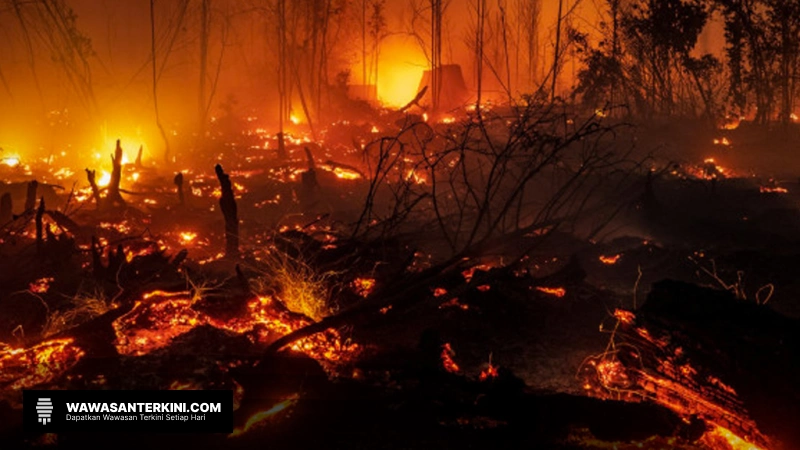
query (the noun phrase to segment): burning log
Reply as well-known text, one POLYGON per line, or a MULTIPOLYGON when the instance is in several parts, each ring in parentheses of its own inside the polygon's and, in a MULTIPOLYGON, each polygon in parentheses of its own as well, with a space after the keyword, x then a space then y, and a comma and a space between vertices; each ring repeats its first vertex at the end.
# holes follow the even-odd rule
POLYGON ((224 217, 225 222, 226 256, 230 258, 238 257, 239 253, 239 223, 237 206, 234 195, 232 184, 229 175, 225 173, 221 165, 216 164, 215 171, 221 187, 221 196, 219 201, 220 207, 224 217))
POLYGON ((11 221, 13 218, 13 207, 12 198, 10 193, 4 193, 0 198, 0 227, 11 221))
POLYGON ((707 441, 722 436, 735 448, 772 448, 774 438, 783 443, 800 443, 800 436, 795 425, 800 419, 800 407, 795 399, 800 397, 796 382, 800 374, 796 362, 800 356, 800 349, 797 323, 755 303, 736 299, 728 292, 710 290, 675 282, 662 282, 655 285, 647 301, 637 313, 619 310, 614 314, 618 321, 608 351, 599 358, 591 359, 585 368, 590 375, 585 386, 592 394, 602 397, 633 401, 650 400, 667 407, 685 417, 698 416, 709 425, 707 441), (747 442, 748 446, 735 447, 734 442, 747 442))

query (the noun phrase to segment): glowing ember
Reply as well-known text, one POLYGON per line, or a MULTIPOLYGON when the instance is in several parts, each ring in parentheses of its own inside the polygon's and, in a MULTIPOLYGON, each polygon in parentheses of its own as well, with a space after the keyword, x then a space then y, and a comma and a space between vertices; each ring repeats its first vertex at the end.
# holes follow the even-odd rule
POLYGON ((698 417, 706 422, 711 428, 698 442, 708 448, 716 450, 759 450, 764 448, 769 441, 759 431, 754 421, 750 419, 734 389, 715 377, 700 375, 700 371, 685 361, 685 352, 681 347, 671 349, 669 339, 655 337, 646 329, 637 325, 635 315, 630 311, 616 310, 613 314, 619 321, 613 336, 622 336, 626 339, 624 348, 632 348, 632 352, 618 350, 623 346, 612 341, 607 352, 598 357, 590 358, 585 366, 593 369, 584 386, 590 394, 603 398, 632 401, 650 400, 668 408, 684 418, 698 417), (628 362, 622 362, 623 358, 634 358, 628 362))
POLYGON ((362 175, 355 171, 349 170, 340 167, 336 167, 332 170, 336 176, 341 179, 350 180, 360 179, 362 175))
POLYGON ((535 289, 543 293, 554 296, 558 298, 563 298, 566 294, 566 289, 562 287, 545 287, 539 286, 535 289))
POLYGON ((726 137, 724 137, 720 139, 714 139, 713 141, 714 145, 730 146, 731 143, 730 142, 726 137))
MULTIPOLYGON (((154 291, 143 296, 143 301, 137 302, 130 311, 113 322, 113 326, 117 337, 114 344, 120 354, 140 356, 168 346, 174 339, 201 325, 206 325, 240 334, 248 334, 252 341, 267 345, 280 337, 310 324, 310 320, 297 316, 275 306, 271 297, 258 297, 248 302, 246 313, 242 316, 224 320, 212 317, 193 308, 196 300, 190 292, 180 292, 170 293, 159 291, 154 291)), ((291 346, 291 350, 304 353, 313 358, 324 361, 339 361, 360 352, 360 346, 342 339, 337 331, 332 329, 298 341, 291 346)))
POLYGON ((236 428, 228 437, 237 437, 248 432, 252 429, 261 426, 267 420, 297 403, 299 395, 295 394, 284 400, 276 404, 267 410, 256 413, 248 419, 244 426, 236 428))
POLYGON ((441 123, 446 124, 451 124, 455 123, 455 118, 453 117, 445 117, 441 119, 441 123))
POLYGON ((372 126, 371 131, 371 133, 376 134, 380 132, 380 130, 376 127, 378 126, 372 126))
POLYGON ((759 191, 761 193, 776 193, 783 194, 788 193, 788 189, 782 187, 772 186, 760 186, 759 191))
POLYGON ((716 426, 702 435, 699 442, 714 450, 765 450, 762 448, 741 438, 728 429, 721 426, 716 426))
POLYGON ((464 311, 469 310, 469 305, 464 304, 460 303, 458 298, 456 297, 455 297, 443 303, 439 306, 439 309, 443 309, 451 307, 459 308, 464 311))
POLYGON ((460 367, 455 362, 453 359, 455 353, 452 349, 450 343, 445 343, 442 347, 441 358, 443 366, 447 372, 453 373, 457 373, 460 371, 460 367))
POLYGON ((133 309, 113 322, 113 326, 117 337, 115 345, 119 354, 140 356, 167 346, 177 337, 186 333, 198 325, 205 322, 203 315, 192 308, 192 298, 187 292, 182 298, 158 298, 147 303, 137 302, 133 309))
POLYGON ((301 123, 301 121, 299 117, 293 114, 290 116, 290 120, 293 124, 297 125, 301 123))
POLYGON ((30 283, 29 285, 29 289, 32 293, 36 293, 41 294, 48 292, 50 285, 54 280, 54 278, 51 277, 47 278, 42 278, 30 283))
POLYGON ((373 290, 375 286, 375 279, 371 278, 358 278, 353 281, 352 285, 355 292, 360 296, 365 298, 369 296, 373 290))
POLYGON ((492 355, 490 354, 487 368, 481 371, 479 378, 480 381, 485 381, 493 379, 498 377, 499 375, 498 367, 492 364, 492 355))
POLYGON ((607 265, 613 265, 617 263, 620 259, 623 256, 620 254, 610 256, 602 255, 599 258, 600 262, 607 265))
POLYGON ((180 236, 180 240, 183 245, 187 245, 194 241, 197 237, 197 233, 193 232, 181 232, 179 236, 180 236))
POLYGON ((29 388, 44 383, 50 382, 70 369, 84 356, 84 352, 74 344, 73 339, 56 339, 42 342, 30 348, 18 348, 14 349, 0 344, 0 386, 16 390, 29 388))

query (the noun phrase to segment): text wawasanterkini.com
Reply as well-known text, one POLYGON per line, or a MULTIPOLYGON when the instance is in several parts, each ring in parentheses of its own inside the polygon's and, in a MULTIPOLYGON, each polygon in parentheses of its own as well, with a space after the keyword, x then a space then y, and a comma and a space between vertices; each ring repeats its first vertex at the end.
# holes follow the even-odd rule
POLYGON ((222 403, 155 403, 135 402, 133 403, 66 403, 67 411, 66 420, 71 421, 123 420, 162 420, 174 421, 205 420, 205 414, 200 415, 196 413, 217 413, 222 412, 222 403), (196 414, 179 414, 181 413, 194 413, 196 414))

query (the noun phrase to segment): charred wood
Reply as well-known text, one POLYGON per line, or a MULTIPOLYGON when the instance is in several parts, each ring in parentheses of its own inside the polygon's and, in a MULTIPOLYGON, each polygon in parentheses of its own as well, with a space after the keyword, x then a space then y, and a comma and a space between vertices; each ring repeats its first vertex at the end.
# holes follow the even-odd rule
POLYGON ((225 223, 226 256, 230 258, 234 258, 239 256, 239 224, 237 204, 234 195, 233 188, 229 175, 225 173, 221 165, 217 164, 215 170, 221 189, 221 196, 219 202, 225 223))

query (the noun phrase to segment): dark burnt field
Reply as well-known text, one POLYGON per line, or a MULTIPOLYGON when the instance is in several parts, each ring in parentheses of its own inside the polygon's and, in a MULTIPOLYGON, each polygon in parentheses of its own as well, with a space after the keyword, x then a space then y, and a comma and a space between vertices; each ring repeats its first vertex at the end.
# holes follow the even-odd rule
POLYGON ((718 449, 793 448, 798 442, 798 321, 799 187, 790 167, 769 163, 790 150, 778 144, 752 166, 756 131, 679 132, 680 128, 634 126, 598 116, 582 117, 556 108, 530 105, 433 117, 384 111, 377 121, 332 124, 316 142, 303 126, 282 137, 255 130, 216 130, 201 152, 177 152, 174 164, 139 159, 122 141, 114 154, 87 163, 84 173, 53 161, 4 160, 0 242, 0 436, 7 447, 200 448, 564 448, 651 448, 718 449), (235 430, 229 435, 23 434, 21 427, 21 389, 229 389, 235 392, 235 430))

